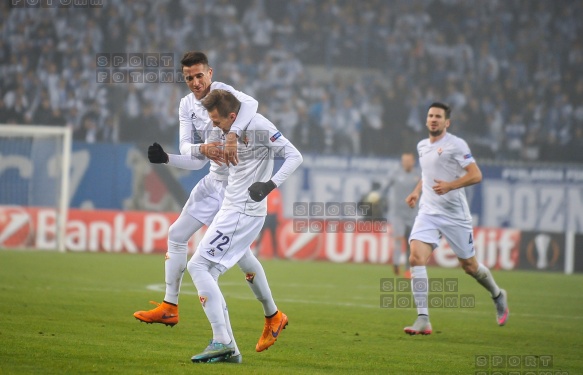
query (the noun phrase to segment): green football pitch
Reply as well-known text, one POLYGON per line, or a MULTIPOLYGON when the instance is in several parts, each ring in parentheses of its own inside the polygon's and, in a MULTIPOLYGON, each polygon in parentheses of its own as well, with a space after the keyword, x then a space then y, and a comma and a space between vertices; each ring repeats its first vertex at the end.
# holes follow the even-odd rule
POLYGON ((499 371, 503 374, 551 373, 583 374, 583 276, 528 272, 493 272, 498 283, 508 291, 511 314, 507 326, 497 327, 493 304, 487 292, 459 269, 429 268, 429 277, 457 282, 458 291, 441 297, 473 296, 476 303, 430 309, 434 333, 428 336, 408 336, 403 333, 403 327, 412 323, 416 316, 415 308, 390 304, 409 294, 389 290, 393 275, 390 267, 365 264, 336 264, 319 262, 263 261, 277 306, 289 316, 289 325, 272 348, 258 354, 254 349, 263 327, 263 311, 248 287, 241 271, 236 266, 221 278, 220 283, 228 303, 233 329, 243 357, 243 364, 192 364, 189 358, 206 347, 212 335, 189 275, 185 274, 180 303, 180 323, 172 328, 160 324, 148 325, 134 320, 133 311, 152 308, 148 300, 162 301, 164 285, 164 256, 93 253, 64 253, 2 250, 0 254, 0 374, 188 374, 197 373, 220 374, 478 374, 499 371))

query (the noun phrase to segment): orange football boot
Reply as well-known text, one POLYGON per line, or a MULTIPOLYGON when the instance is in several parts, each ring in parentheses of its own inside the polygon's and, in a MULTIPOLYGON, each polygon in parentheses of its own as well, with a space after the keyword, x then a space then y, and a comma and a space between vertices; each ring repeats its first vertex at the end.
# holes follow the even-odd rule
POLYGON ((256 346, 256 351, 259 352, 265 350, 275 343, 279 336, 282 330, 285 329, 288 324, 288 319, 286 315, 279 310, 273 317, 269 318, 265 318, 265 323, 263 332, 256 346))
POLYGON ((178 306, 165 302, 159 303, 152 301, 149 302, 153 304, 157 306, 157 307, 151 310, 145 311, 138 311, 133 314, 135 318, 143 322, 151 324, 152 323, 161 323, 172 327, 177 324, 179 319, 178 312, 178 306))

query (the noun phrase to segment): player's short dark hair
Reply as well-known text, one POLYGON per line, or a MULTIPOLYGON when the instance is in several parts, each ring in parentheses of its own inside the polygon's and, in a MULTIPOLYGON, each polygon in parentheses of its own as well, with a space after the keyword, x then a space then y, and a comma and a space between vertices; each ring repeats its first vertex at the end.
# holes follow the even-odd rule
POLYGON ((428 110, 433 107, 443 109, 445 112, 445 119, 450 119, 451 113, 451 107, 443 103, 439 102, 434 102, 429 106, 428 110))
POLYGON ((238 113, 241 105, 241 103, 233 94, 228 91, 220 89, 216 89, 211 91, 204 99, 202 99, 201 103, 205 109, 210 112, 216 109, 221 117, 227 117, 231 113, 238 113))
POLYGON ((198 51, 189 51, 184 54, 181 60, 181 66, 184 67, 189 67, 194 65, 201 64, 208 68, 209 64, 207 56, 202 52, 198 51))

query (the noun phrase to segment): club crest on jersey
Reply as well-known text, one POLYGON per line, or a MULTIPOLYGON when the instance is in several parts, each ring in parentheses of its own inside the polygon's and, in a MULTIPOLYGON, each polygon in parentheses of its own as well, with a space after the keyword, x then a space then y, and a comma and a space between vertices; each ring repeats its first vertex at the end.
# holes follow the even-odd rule
POLYGON ((202 306, 205 307, 206 301, 207 301, 207 297, 205 296, 200 296, 199 294, 199 300, 202 306))
POLYGON ((270 141, 273 142, 274 142, 282 135, 281 132, 278 131, 278 132, 274 134, 274 135, 270 137, 270 141))
POLYGON ((443 150, 441 147, 437 149, 438 156, 439 155, 441 155, 443 151, 443 150))
POLYGON ((246 273, 245 277, 246 281, 252 284, 253 284, 254 279, 255 275, 255 273, 246 273))
POLYGON ((215 255, 215 249, 210 249, 212 250, 208 250, 207 252, 209 255, 214 257, 215 255))

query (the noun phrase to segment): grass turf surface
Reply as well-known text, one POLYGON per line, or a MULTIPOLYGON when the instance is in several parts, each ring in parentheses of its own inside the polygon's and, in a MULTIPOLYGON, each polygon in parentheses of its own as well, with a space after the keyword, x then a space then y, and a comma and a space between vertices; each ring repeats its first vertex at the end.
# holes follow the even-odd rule
POLYGON ((180 323, 172 328, 158 324, 148 325, 133 319, 132 312, 151 308, 149 300, 161 301, 164 294, 164 256, 92 253, 61 253, 30 251, 0 251, 0 374, 78 374, 82 373, 151 374, 159 373, 180 374, 202 373, 215 374, 316 374, 320 373, 351 374, 474 374, 483 369, 476 368, 476 356, 503 355, 507 356, 552 355, 552 373, 563 371, 569 374, 583 374, 583 292, 583 276, 528 272, 493 272, 498 284, 508 291, 511 314, 506 327, 496 326, 494 308, 487 292, 459 269, 429 268, 429 277, 458 278, 459 293, 476 295, 475 308, 437 308, 430 310, 434 333, 429 336, 408 336, 403 333, 403 327, 412 323, 416 316, 415 308, 380 308, 380 279, 394 277, 389 266, 313 262, 263 261, 275 300, 291 321, 275 345, 265 352, 256 353, 254 349, 263 327, 263 311, 246 284, 241 271, 236 266, 220 279, 220 284, 228 303, 233 330, 243 357, 243 364, 192 364, 189 357, 203 350, 212 334, 189 275, 185 274, 180 302, 180 323))

